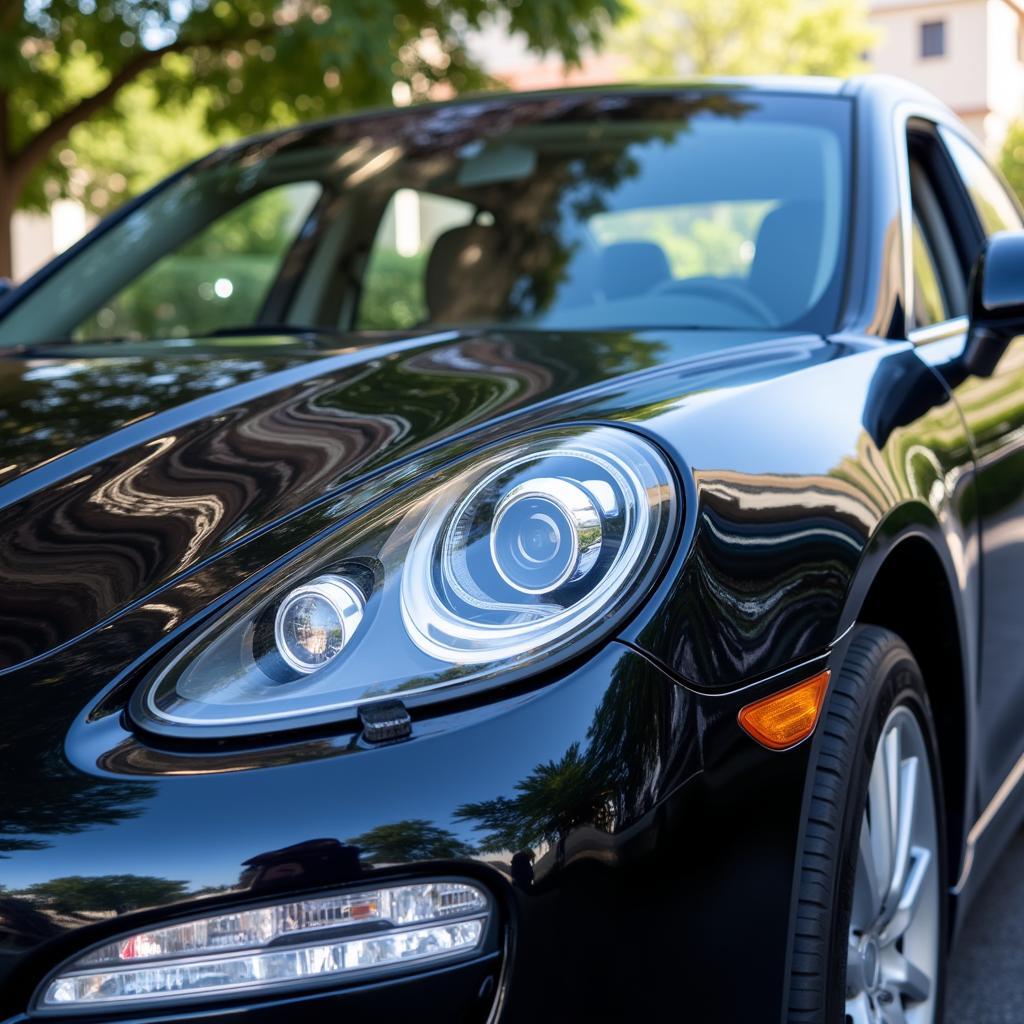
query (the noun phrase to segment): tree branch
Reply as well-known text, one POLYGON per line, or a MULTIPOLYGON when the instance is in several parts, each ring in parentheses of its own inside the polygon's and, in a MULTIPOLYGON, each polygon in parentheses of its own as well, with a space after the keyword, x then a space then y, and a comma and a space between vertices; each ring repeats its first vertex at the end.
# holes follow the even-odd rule
MULTIPOLYGON (((241 40, 227 36, 213 39, 179 39, 157 49, 140 52, 114 73, 107 85, 93 94, 84 98, 58 115, 17 151, 9 154, 9 167, 12 179, 22 182, 37 164, 43 160, 52 147, 66 137, 73 127, 90 117, 112 101, 118 92, 145 71, 158 64, 165 55, 200 47, 222 50, 233 45, 240 45, 241 40)), ((244 35, 246 40, 273 34, 276 26, 272 23, 260 29, 252 29, 244 35)))
POLYGON ((45 158, 51 148, 67 136, 71 129, 97 112, 109 103, 121 89, 145 71, 157 64, 167 53, 180 52, 197 44, 179 39, 161 48, 140 52, 113 74, 109 82, 95 93, 82 99, 58 115, 11 156, 11 172, 19 178, 25 176, 38 163, 45 158))

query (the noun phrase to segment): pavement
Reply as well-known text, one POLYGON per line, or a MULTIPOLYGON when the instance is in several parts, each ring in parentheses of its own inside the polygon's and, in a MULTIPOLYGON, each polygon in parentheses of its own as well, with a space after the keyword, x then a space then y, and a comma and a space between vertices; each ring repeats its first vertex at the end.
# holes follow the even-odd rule
POLYGON ((1017 835, 987 879, 970 910, 949 963, 945 1024, 1024 1024, 1024 831, 1017 835))

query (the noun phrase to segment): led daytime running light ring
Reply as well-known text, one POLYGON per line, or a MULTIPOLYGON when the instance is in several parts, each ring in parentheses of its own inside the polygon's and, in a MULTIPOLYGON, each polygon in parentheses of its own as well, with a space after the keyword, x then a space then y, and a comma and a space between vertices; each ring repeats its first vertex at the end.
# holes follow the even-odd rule
MULTIPOLYGON (((449 515, 441 501, 430 505, 409 547, 402 578, 402 617, 409 636, 423 652, 444 662, 469 665, 521 655, 535 649, 540 623, 546 635, 562 634, 591 625, 594 616, 626 583, 648 547, 652 525, 647 489, 637 472, 614 451, 569 445, 528 452, 512 459, 493 457, 491 467, 449 515), (528 609, 514 604, 488 603, 486 608, 520 613, 517 621, 498 625, 478 622, 455 613, 434 584, 434 567, 439 556, 446 584, 466 604, 484 607, 479 596, 469 593, 447 570, 458 542, 457 525, 475 500, 498 476, 522 466, 541 462, 548 458, 575 458, 590 462, 612 478, 621 492, 623 541, 596 587, 580 600, 568 606, 538 605, 528 609)), ((630 441, 649 450, 648 460, 661 459, 647 444, 631 437, 630 441)))

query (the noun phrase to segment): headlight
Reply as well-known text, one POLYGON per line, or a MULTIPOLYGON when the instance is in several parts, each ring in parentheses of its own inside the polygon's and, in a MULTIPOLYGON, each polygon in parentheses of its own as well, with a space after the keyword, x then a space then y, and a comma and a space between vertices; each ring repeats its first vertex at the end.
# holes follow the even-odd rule
POLYGON ((601 636, 645 594, 669 551, 678 515, 677 488, 664 458, 650 443, 623 429, 596 427, 542 432, 483 452, 402 492, 326 537, 287 570, 256 588, 161 663, 132 701, 132 715, 155 731, 265 730, 268 721, 294 725, 383 697, 408 698, 446 686, 478 682, 569 656, 601 636))

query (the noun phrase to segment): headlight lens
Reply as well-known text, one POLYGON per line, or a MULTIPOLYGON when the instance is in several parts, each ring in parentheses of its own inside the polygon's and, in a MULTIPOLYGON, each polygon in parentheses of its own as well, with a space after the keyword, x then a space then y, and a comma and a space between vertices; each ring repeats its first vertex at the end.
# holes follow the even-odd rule
POLYGON ((303 674, 314 672, 325 666, 337 656, 354 636, 362 620, 365 596, 357 585, 343 577, 329 575, 320 577, 291 591, 275 613, 274 635, 277 651, 289 667, 303 674))
POLYGON ((278 719, 288 724, 386 696, 409 697, 444 686, 481 680, 570 654, 595 638, 644 594, 668 552, 678 514, 677 487, 663 456, 650 443, 625 430, 602 427, 544 432, 479 454, 402 492, 322 541, 282 578, 271 579, 164 661, 133 701, 133 715, 158 732, 216 728, 246 731, 278 719))
POLYGON ((519 485, 503 495, 495 509, 489 535, 491 560, 496 571, 507 584, 523 594, 542 594, 552 592, 565 583, 581 580, 590 570, 600 555, 603 536, 601 516, 594 498, 578 485, 558 478, 543 478, 519 485))

